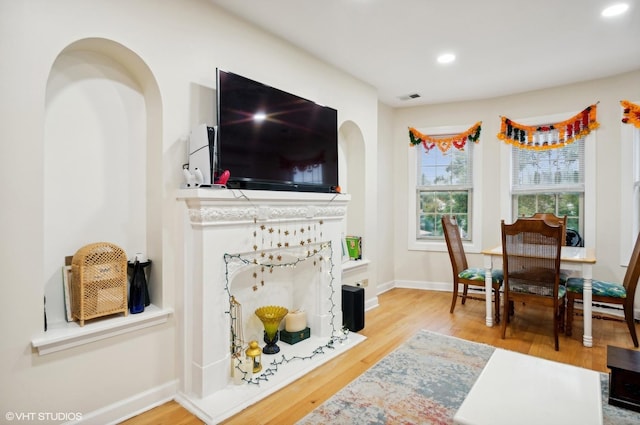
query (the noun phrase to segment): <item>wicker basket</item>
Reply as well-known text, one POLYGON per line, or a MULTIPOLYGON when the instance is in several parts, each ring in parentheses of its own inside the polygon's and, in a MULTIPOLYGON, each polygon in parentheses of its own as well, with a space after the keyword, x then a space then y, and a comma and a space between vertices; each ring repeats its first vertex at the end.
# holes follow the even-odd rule
POLYGON ((105 242, 99 242, 82 247, 74 255, 72 261, 72 315, 83 327, 85 320, 123 312, 126 316, 128 312, 127 297, 127 259, 124 250, 113 244, 105 242))

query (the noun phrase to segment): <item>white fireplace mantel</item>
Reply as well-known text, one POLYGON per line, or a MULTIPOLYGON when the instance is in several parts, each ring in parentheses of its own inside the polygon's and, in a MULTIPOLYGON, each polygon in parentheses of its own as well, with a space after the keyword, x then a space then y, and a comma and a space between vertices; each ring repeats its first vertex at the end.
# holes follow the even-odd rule
POLYGON ((287 220, 301 220, 322 217, 326 219, 343 220, 346 213, 347 204, 350 199, 350 195, 322 193, 296 192, 290 192, 213 189, 186 189, 180 191, 178 198, 185 201, 189 210, 190 222, 195 226, 208 226, 225 225, 237 223, 253 223, 254 219, 260 221, 287 220))
MULTIPOLYGON (((229 295, 231 286, 240 284, 232 283, 225 261, 225 255, 277 250, 289 248, 275 248, 274 229, 287 229, 287 247, 300 249, 296 244, 304 245, 307 241, 331 247, 329 258, 324 258, 330 269, 331 279, 318 284, 321 279, 294 278, 304 283, 296 283, 295 293, 302 291, 299 285, 307 285, 305 299, 314 301, 306 303, 312 339, 283 349, 294 349, 298 353, 308 347, 310 354, 314 349, 313 345, 322 345, 331 340, 335 332, 342 329, 341 292, 342 240, 349 195, 326 193, 257 191, 207 188, 179 190, 177 198, 186 204, 185 230, 184 341, 184 395, 187 406, 207 422, 220 417, 220 409, 224 406, 222 416, 229 416, 248 403, 252 403, 312 370, 349 346, 361 341, 364 337, 352 334, 335 352, 323 359, 280 368, 271 384, 247 385, 243 388, 233 385, 231 377, 229 295), (247 393, 240 397, 238 391, 247 393), (293 238, 296 228, 299 233, 293 238), (227 399, 228 394, 236 394, 227 399)), ((244 281, 244 301, 252 297, 269 302, 271 286, 267 285, 254 294, 244 281)), ((253 306, 249 300, 249 311, 242 312, 245 323, 252 320, 253 306)), ((288 299, 279 293, 277 301, 288 299)), ((245 282, 250 274, 246 273, 243 278, 245 282)), ((270 360, 266 354, 263 363, 270 360)))

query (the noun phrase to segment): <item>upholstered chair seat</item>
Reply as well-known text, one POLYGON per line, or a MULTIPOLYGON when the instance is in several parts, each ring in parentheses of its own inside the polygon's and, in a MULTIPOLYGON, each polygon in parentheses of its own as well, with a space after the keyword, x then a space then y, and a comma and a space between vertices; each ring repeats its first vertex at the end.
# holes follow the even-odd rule
MULTIPOLYGON (((622 284, 609 282, 593 279, 592 282, 592 292, 593 296, 603 296, 624 299, 627 295, 626 290, 622 284)), ((582 294, 584 285, 584 279, 579 277, 572 277, 567 280, 567 290, 574 293, 582 294)))
MULTIPOLYGON (((640 236, 636 236, 636 241, 622 284, 595 279, 592 280, 592 302, 614 304, 623 306, 624 315, 627 326, 635 348, 639 346, 635 325, 634 312, 634 302, 637 285, 640 278, 640 236)), ((567 315, 565 333, 570 336, 572 332, 572 326, 574 306, 574 300, 583 300, 584 279, 579 277, 570 277, 567 282, 567 315)))
MULTIPOLYGON (((461 279, 471 280, 476 281, 485 282, 486 270, 483 268, 472 267, 464 270, 459 273, 458 276, 461 279)), ((492 283, 502 283, 503 279, 503 274, 502 270, 492 270, 492 283)))

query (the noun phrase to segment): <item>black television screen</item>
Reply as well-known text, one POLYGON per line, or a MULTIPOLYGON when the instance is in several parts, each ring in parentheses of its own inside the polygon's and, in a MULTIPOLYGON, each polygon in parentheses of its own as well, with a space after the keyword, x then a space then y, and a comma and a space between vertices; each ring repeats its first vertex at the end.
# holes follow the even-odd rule
POLYGON ((245 189, 282 190, 321 192, 333 192, 338 184, 338 135, 336 110, 230 72, 217 70, 218 156, 217 171, 227 170, 231 173, 226 187, 245 189))

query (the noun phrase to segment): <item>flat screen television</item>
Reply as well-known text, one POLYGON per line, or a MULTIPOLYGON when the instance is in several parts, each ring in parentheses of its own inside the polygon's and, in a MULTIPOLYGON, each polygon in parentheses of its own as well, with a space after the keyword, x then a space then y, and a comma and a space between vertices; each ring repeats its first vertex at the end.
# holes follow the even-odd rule
POLYGON ((218 116, 217 139, 217 171, 229 170, 230 176, 226 184, 230 188, 244 189, 319 192, 335 192, 338 185, 338 135, 336 110, 236 74, 217 69, 217 112, 218 116))

